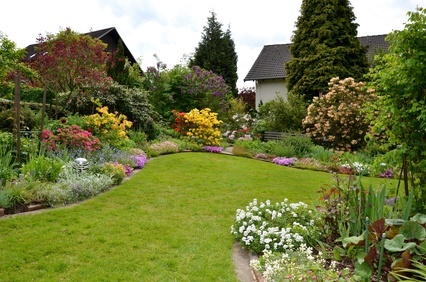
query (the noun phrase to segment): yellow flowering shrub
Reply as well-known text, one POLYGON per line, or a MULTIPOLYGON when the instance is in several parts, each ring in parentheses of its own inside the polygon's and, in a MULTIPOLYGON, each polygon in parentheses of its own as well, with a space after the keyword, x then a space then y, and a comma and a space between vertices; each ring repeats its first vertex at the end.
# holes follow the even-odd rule
POLYGON ((126 116, 117 112, 111 114, 108 110, 108 107, 97 107, 96 109, 98 113, 88 116, 86 116, 84 120, 88 129, 92 132, 93 135, 97 137, 102 141, 107 143, 115 147, 121 147, 126 144, 127 139, 128 141, 127 130, 132 127, 132 122, 128 121, 126 116))
POLYGON ((189 125, 189 129, 187 135, 190 139, 196 142, 206 146, 219 146, 221 138, 221 133, 219 129, 219 125, 223 122, 217 119, 217 113, 211 112, 212 109, 206 108, 202 110, 194 109, 184 115, 184 119, 185 123, 189 125))

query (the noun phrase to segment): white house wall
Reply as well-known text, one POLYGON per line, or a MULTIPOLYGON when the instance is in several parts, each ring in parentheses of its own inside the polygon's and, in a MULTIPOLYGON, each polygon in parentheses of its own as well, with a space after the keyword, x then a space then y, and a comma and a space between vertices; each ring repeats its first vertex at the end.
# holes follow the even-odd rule
POLYGON ((277 96, 278 95, 284 98, 284 100, 287 100, 288 95, 288 91, 284 80, 275 79, 273 80, 266 80, 256 81, 255 86, 256 84, 256 109, 257 111, 261 102, 264 104, 269 101, 274 100, 277 96))

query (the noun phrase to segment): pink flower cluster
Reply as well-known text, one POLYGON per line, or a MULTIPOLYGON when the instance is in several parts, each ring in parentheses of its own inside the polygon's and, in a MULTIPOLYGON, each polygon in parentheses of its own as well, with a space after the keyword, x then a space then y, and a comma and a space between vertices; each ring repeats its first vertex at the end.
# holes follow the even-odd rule
POLYGON ((285 166, 291 166, 295 164, 297 160, 297 158, 293 157, 291 158, 281 157, 277 157, 272 160, 273 163, 285 166))
POLYGON ((142 154, 138 155, 133 155, 129 158, 133 160, 135 164, 135 168, 143 168, 147 162, 147 157, 145 155, 142 154))
POLYGON ((49 150, 55 150, 59 148, 75 149, 79 148, 83 149, 87 151, 91 151, 100 149, 101 145, 100 140, 92 135, 90 131, 84 130, 78 126, 74 125, 72 126, 64 126, 57 129, 56 136, 52 131, 45 129, 42 133, 42 140, 49 150))
POLYGON ((223 148, 219 146, 204 146, 201 148, 205 151, 215 153, 219 153, 223 151, 223 148))

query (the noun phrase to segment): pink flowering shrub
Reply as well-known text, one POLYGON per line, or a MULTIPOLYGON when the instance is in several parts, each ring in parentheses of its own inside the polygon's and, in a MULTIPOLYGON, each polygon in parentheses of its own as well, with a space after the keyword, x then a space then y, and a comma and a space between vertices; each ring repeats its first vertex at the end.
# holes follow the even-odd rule
POLYGON ((82 149, 86 151, 90 151, 97 150, 101 147, 101 143, 99 139, 93 136, 91 132, 84 130, 78 126, 74 125, 70 126, 63 126, 58 128, 55 133, 47 129, 43 130, 42 135, 42 142, 44 143, 48 150, 65 149, 63 148, 72 149, 82 149))
POLYGON ((331 79, 329 83, 330 88, 329 92, 320 98, 315 97, 313 101, 309 106, 307 115, 303 122, 303 127, 308 135, 315 143, 323 146, 341 151, 355 151, 365 146, 365 136, 370 130, 370 126, 366 119, 366 115, 363 110, 366 104, 375 101, 377 97, 372 89, 366 88, 364 82, 355 82, 353 78, 348 78, 341 80, 337 77, 331 79))

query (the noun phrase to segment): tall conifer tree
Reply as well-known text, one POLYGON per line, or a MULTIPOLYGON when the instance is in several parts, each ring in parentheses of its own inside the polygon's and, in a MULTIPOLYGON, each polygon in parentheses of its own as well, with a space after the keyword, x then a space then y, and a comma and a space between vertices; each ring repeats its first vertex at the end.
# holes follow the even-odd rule
POLYGON ((204 69, 213 71, 214 73, 223 77, 226 83, 231 89, 234 96, 236 97, 238 93, 236 85, 238 79, 237 72, 237 64, 238 58, 235 49, 235 45, 231 36, 231 32, 229 26, 226 32, 223 32, 221 23, 217 19, 215 12, 211 11, 211 15, 208 19, 207 24, 203 29, 202 39, 195 51, 194 56, 189 62, 189 66, 198 66, 204 69))
POLYGON ((301 12, 296 24, 296 29, 293 33, 293 44, 291 47, 292 59, 286 64, 287 78, 287 85, 289 90, 300 95, 304 95, 307 100, 312 100, 312 98, 328 92, 328 83, 332 77, 337 77, 344 78, 351 77, 357 80, 361 79, 368 71, 368 63, 366 55, 367 48, 362 46, 357 38, 357 29, 358 25, 354 22, 356 18, 353 12, 353 8, 348 0, 303 0, 301 8, 301 12))

